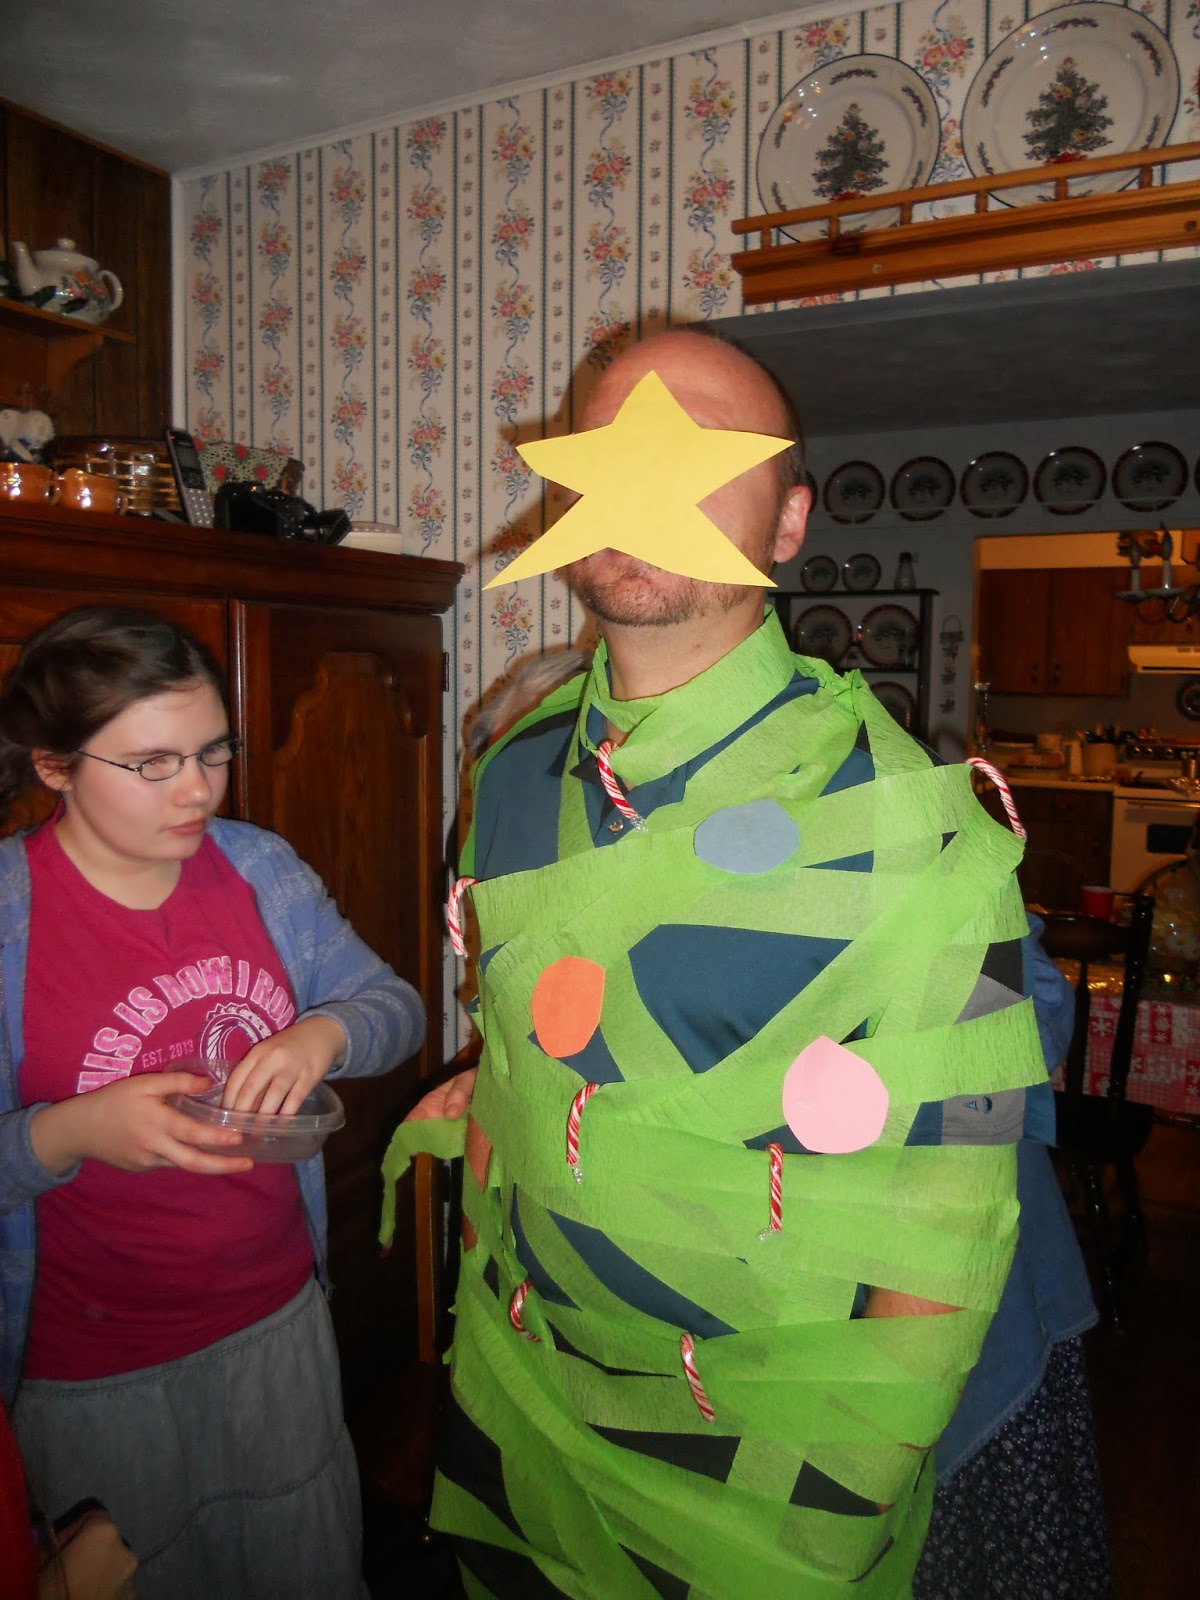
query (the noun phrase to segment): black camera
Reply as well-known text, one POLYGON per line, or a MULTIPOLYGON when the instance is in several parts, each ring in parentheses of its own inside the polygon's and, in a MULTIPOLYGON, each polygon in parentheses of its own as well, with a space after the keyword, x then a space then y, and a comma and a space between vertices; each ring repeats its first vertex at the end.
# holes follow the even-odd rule
POLYGON ((218 528, 266 534, 277 538, 336 545, 350 531, 351 519, 343 509, 320 511, 303 499, 280 490, 267 488, 254 481, 233 481, 221 485, 215 499, 215 523, 218 528))

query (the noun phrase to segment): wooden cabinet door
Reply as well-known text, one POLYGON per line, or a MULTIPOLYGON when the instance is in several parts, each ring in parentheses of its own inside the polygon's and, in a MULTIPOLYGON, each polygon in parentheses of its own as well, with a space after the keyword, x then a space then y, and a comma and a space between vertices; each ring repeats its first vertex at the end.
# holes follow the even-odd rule
POLYGON ((380 1162, 391 1133, 432 1060, 440 1063, 443 821, 441 813, 441 629, 436 616, 270 604, 234 604, 236 697, 244 736, 245 818, 281 833, 317 872, 360 936, 423 994, 428 1009, 430 1042, 417 1059, 379 1079, 344 1079, 336 1087, 347 1109, 347 1126, 325 1148, 330 1206, 330 1267, 336 1291, 333 1305, 350 1407, 362 1396, 359 1387, 403 1358, 405 1334, 414 1327, 412 1221, 404 1190, 392 1256, 383 1264, 378 1258, 380 1162))
POLYGON ((1051 572, 1043 569, 988 569, 979 574, 979 674, 995 693, 1029 694, 1045 692, 1048 673, 1048 639, 1051 572))
MULTIPOLYGON (((17 660, 23 642, 64 610, 99 603, 146 609, 145 594, 106 589, 101 597, 92 589, 9 587, 0 590, 0 680, 4 677, 17 660)), ((227 633, 225 602, 165 598, 156 600, 151 608, 190 631, 207 647, 223 671, 227 668, 227 633)), ((40 786, 15 802, 0 830, 7 833, 34 825, 49 815, 55 802, 52 794, 40 786)))
POLYGON ((1051 575, 1048 632, 1048 671, 1044 677, 1044 692, 1060 695, 1116 697, 1124 694, 1129 670, 1127 652, 1132 608, 1114 597, 1128 582, 1125 569, 1115 567, 1054 569, 1051 575))

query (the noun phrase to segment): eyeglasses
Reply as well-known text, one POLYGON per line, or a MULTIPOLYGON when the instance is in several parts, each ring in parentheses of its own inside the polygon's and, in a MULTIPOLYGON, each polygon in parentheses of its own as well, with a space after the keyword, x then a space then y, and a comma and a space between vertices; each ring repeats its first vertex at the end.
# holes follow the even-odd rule
POLYGON ((178 776, 192 755, 204 767, 212 769, 229 765, 242 745, 238 736, 230 736, 212 742, 190 756, 174 752, 161 752, 135 764, 117 762, 81 749, 72 753, 135 773, 147 782, 160 782, 178 776))

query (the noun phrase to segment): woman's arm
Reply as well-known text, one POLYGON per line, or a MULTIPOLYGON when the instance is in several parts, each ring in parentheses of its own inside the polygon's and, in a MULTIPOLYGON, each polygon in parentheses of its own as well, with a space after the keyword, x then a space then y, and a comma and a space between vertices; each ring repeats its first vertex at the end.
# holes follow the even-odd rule
POLYGON ((82 1160, 91 1158, 131 1172, 171 1165, 210 1176, 248 1170, 252 1163, 236 1153, 242 1137, 230 1130, 204 1131, 191 1119, 168 1104, 169 1095, 194 1092, 206 1086, 209 1080, 185 1072, 140 1074, 59 1102, 34 1104, 0 1116, 0 1212, 9 1211, 74 1178, 82 1160))
POLYGON ((320 877, 278 836, 258 834, 268 843, 262 859, 268 860, 271 880, 265 892, 252 869, 243 871, 235 854, 231 859, 255 885, 267 931, 279 946, 282 937, 291 950, 279 949, 287 962, 302 1020, 322 1015, 339 1023, 344 1040, 331 1071, 334 1076, 361 1076, 385 1073, 413 1054, 425 1040, 425 1010, 420 995, 368 946, 339 912, 320 877))

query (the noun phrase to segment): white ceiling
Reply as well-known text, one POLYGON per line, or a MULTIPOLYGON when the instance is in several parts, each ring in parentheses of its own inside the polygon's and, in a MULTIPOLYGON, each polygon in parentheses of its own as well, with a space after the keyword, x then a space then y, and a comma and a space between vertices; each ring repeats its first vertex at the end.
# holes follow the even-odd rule
POLYGON ((779 25, 770 0, 497 0, 182 0, 9 0, 4 8, 0 95, 155 166, 176 172, 220 164, 251 153, 318 142, 321 135, 361 124, 397 121, 426 108, 483 102, 501 87, 548 75, 575 76, 578 67, 639 55, 716 29, 755 35, 779 25))

